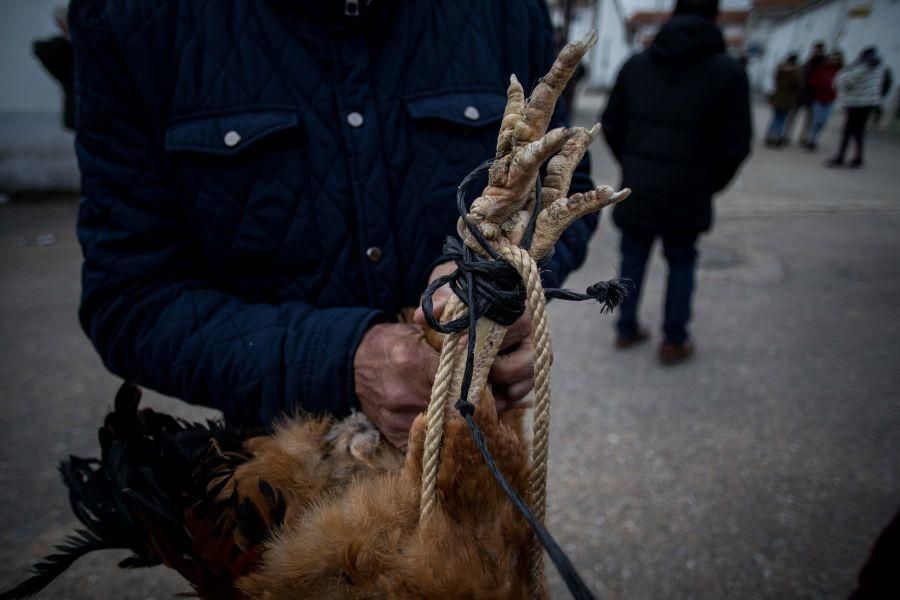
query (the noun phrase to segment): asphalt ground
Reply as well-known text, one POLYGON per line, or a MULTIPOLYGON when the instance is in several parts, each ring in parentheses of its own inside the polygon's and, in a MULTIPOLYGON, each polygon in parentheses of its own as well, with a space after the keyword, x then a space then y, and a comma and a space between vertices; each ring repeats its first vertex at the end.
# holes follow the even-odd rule
MULTIPOLYGON (((900 234, 900 146, 878 136, 870 142, 866 169, 834 172, 820 166, 827 153, 810 154, 794 146, 778 152, 755 146, 753 158, 718 204, 715 230, 703 238, 692 332, 699 348, 692 362, 666 369, 655 361, 666 267, 656 251, 649 272, 640 316, 654 334, 649 344, 624 352, 613 350, 613 318, 589 304, 553 303, 550 310, 555 356, 549 526, 598 596, 613 598, 846 598, 875 537, 900 506, 900 234)), ((0 208, 0 502, 0 589, 17 582, 34 558, 46 555, 75 524, 55 465, 68 454, 93 455, 97 450, 96 433, 119 382, 107 372, 77 324, 80 252, 74 234, 77 198, 15 199, 0 208), (55 235, 52 245, 35 245, 46 232, 55 235)), ((41 598, 161 599, 189 590, 185 582, 165 568, 122 572, 115 565, 126 553, 107 551, 82 559, 42 594, 41 598)), ((618 237, 606 214, 584 267, 566 282, 576 290, 616 274, 618 237)), ((149 393, 146 404, 196 420, 216 413, 149 393)), ((615 184, 617 169, 600 143, 593 147, 596 180, 615 184)), ((587 97, 578 116, 584 122, 600 105, 599 98, 587 97)), ((834 148, 837 118, 822 143, 834 148)), ((564 587, 552 576, 554 596, 565 597, 564 587)), ((767 114, 757 111, 757 130, 764 128, 767 114)))

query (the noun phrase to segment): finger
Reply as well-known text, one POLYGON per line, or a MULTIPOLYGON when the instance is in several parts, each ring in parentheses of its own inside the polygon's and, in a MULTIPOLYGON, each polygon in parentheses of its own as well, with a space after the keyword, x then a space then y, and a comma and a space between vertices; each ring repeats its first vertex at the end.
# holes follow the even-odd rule
MULTIPOLYGON (((403 398, 395 401, 385 406, 384 410, 390 413, 407 414, 414 416, 426 410, 428 398, 430 397, 430 384, 421 381, 421 385, 417 385, 415 390, 411 392, 403 398)), ((405 423, 401 425, 405 427, 405 423)))
POLYGON ((436 291, 433 297, 433 311, 436 318, 440 318, 452 294, 452 291, 449 285, 444 285, 436 291))
POLYGON ((390 413, 382 412, 381 426, 380 428, 385 437, 396 447, 408 444, 409 432, 415 419, 419 413, 407 412, 394 412, 390 413))
POLYGON ((398 448, 401 448, 407 445, 409 440, 409 429, 405 429, 401 427, 390 427, 382 423, 379 427, 384 437, 394 446, 398 448))
POLYGON ((506 386, 505 392, 508 402, 508 408, 514 408, 526 398, 530 394, 533 389, 533 379, 529 378, 506 386))
MULTIPOLYGON (((427 389, 424 398, 429 398, 431 386, 432 385, 440 362, 440 354, 433 348, 429 344, 427 340, 423 339, 420 344, 422 355, 422 368, 424 368, 425 381, 427 382, 427 389)), ((420 375, 419 372, 413 375, 420 375)))
POLYGON ((525 401, 533 389, 533 380, 529 379, 514 384, 506 385, 493 385, 492 388, 497 404, 497 408, 498 412, 529 406, 525 401))
POLYGON ((393 373, 391 380, 395 382, 396 387, 389 389, 393 404, 404 402, 409 398, 427 398, 429 393, 421 394, 424 389, 430 390, 439 362, 439 352, 430 345, 421 328, 413 324, 408 324, 404 337, 399 338, 385 350, 388 354, 389 360, 388 367, 393 373), (408 393, 403 390, 413 389, 413 393, 408 393))
POLYGON ((403 453, 405 454, 407 450, 408 446, 408 435, 402 435, 401 433, 391 434, 386 434, 382 432, 384 436, 388 441, 392 445, 403 453))
POLYGON ((490 383, 509 384, 532 378, 534 370, 533 362, 534 358, 533 347, 531 343, 523 342, 517 350, 503 355, 498 355, 489 374, 490 383))
POLYGON ((532 335, 532 321, 529 314, 525 313, 508 329, 500 348, 500 353, 512 348, 524 340, 532 335))
MULTIPOLYGON (((449 285, 444 285, 437 289, 432 296, 433 315, 436 319, 440 320, 446 305, 453 293, 449 285)), ((416 308, 413 316, 414 322, 422 326, 426 325, 423 308, 420 306, 416 308)))

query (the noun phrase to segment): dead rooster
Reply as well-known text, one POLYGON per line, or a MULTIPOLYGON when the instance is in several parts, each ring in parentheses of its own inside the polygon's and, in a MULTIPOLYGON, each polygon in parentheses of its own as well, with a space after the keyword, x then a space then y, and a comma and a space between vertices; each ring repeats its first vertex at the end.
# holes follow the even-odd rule
MULTIPOLYGON (((533 534, 491 476, 462 416, 447 408, 434 487, 434 505, 422 519, 423 455, 426 436, 426 415, 419 415, 412 428, 405 457, 389 445, 361 412, 342 420, 304 416, 284 419, 271 435, 252 436, 217 423, 191 424, 139 407, 140 392, 134 385, 124 384, 99 435, 102 455, 99 460, 71 459, 61 467, 74 512, 84 526, 34 569, 34 576, 0 598, 23 598, 36 593, 83 554, 102 548, 129 548, 134 554, 119 566, 147 566, 162 563, 180 572, 202 598, 298 598, 448 597, 515 598, 546 595, 541 585, 533 586, 532 573, 536 544, 533 534)), ((568 128, 546 132, 556 101, 585 52, 595 41, 593 34, 585 40, 568 44, 527 101, 519 82, 512 76, 489 183, 459 226, 461 239, 480 252, 517 245, 528 237, 531 256, 537 260, 549 253, 561 232, 576 219, 626 197, 605 186, 566 198, 572 172, 599 129, 568 128), (541 194, 534 192, 539 168, 548 161, 541 194)), ((497 415, 486 377, 505 329, 485 317, 478 321, 478 352, 470 397, 477 404, 473 417, 499 470, 518 494, 526 497, 531 460, 523 427, 524 408, 497 415)), ((460 390, 463 366, 455 363, 450 395, 460 390)), ((441 338, 433 330, 427 334, 434 347, 441 348, 441 338)))

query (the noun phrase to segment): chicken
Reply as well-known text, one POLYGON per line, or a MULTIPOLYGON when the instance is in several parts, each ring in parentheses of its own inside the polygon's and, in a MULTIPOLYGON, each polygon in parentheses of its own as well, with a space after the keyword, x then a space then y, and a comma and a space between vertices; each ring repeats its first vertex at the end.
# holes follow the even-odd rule
MULTIPOLYGON (((446 409, 432 503, 423 519, 423 459, 427 435, 437 435, 424 413, 414 420, 405 456, 388 444, 362 412, 341 420, 302 414, 281 420, 270 435, 255 435, 217 423, 189 424, 138 406, 140 391, 125 383, 100 433, 101 460, 71 459, 61 467, 75 514, 84 525, 57 553, 35 567, 35 576, 0 598, 21 598, 36 593, 82 554, 101 548, 129 548, 134 554, 120 566, 167 565, 182 574, 200 597, 223 599, 422 597, 520 598, 546 595, 532 579, 538 549, 533 533, 494 480, 472 437, 465 417, 446 409)), ((530 248, 534 260, 547 254, 562 231, 575 219, 626 197, 605 186, 584 194, 565 197, 575 167, 599 129, 563 128, 545 133, 557 99, 595 36, 585 40, 568 44, 527 101, 515 76, 510 79, 508 101, 487 186, 459 226, 460 237, 478 253, 505 252, 529 235, 529 221, 536 223, 530 248), (540 166, 548 161, 540 206, 533 190, 540 166), (481 236, 490 248, 478 245, 481 236)), ((529 496, 531 461, 524 425, 525 407, 498 414, 486 377, 506 328, 483 316, 477 323, 477 356, 469 399, 475 405, 473 417, 499 470, 519 496, 529 496)), ((449 395, 459 394, 462 365, 456 363, 449 395)), ((435 348, 444 346, 444 338, 430 330, 424 333, 435 348)), ((446 308, 447 317, 464 312, 456 299, 446 308)))

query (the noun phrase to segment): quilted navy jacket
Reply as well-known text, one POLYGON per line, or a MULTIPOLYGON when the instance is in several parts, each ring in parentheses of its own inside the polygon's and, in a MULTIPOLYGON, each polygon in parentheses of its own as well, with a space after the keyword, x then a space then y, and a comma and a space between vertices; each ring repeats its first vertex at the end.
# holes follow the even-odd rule
MULTIPOLYGON (((345 16, 346 0, 74 0, 69 18, 76 55, 77 151, 83 180, 78 232, 85 256, 80 320, 110 370, 139 383, 195 403, 218 407, 233 421, 268 422, 279 413, 296 409, 343 414, 356 404, 351 362, 367 326, 417 302, 446 236, 456 231, 455 189, 464 174, 492 155, 510 72, 532 85, 547 70, 555 54, 548 14, 542 0, 375 0, 358 16, 345 16)), ((557 284, 582 261, 596 218, 586 218, 568 231, 549 264, 548 284, 557 284)), ((572 182, 573 192, 591 188, 586 160, 572 182)))

